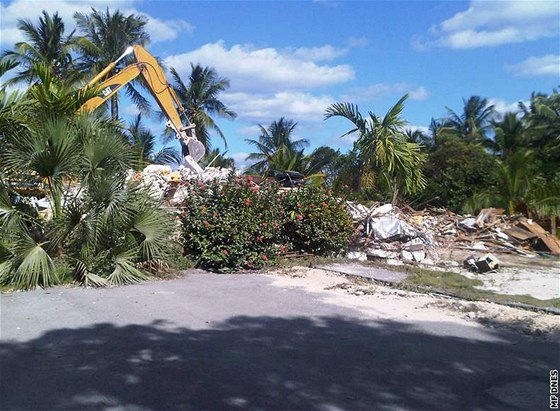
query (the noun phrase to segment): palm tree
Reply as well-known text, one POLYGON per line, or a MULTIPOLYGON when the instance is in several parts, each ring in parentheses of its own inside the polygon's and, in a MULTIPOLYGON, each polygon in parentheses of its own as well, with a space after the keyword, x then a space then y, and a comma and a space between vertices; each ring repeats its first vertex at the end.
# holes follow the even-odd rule
POLYGON ((357 106, 349 103, 335 103, 328 107, 325 114, 325 119, 337 116, 346 118, 354 124, 353 128, 342 136, 357 132, 359 137, 355 144, 359 157, 364 161, 365 172, 372 171, 379 171, 387 180, 392 191, 392 202, 396 202, 401 187, 405 193, 413 193, 425 187, 426 182, 422 172, 422 167, 426 159, 426 155, 421 153, 419 144, 407 141, 403 130, 406 123, 400 116, 408 95, 405 95, 391 108, 382 119, 369 111, 369 118, 364 119, 357 106))
MULTIPOLYGON (((150 37, 146 30, 147 21, 145 17, 133 14, 126 16, 117 10, 112 14, 107 7, 105 12, 92 9, 91 14, 77 13, 73 15, 84 40, 81 43, 84 62, 81 66, 82 69, 92 73, 98 73, 121 55, 126 48, 133 44, 144 45, 149 42, 150 37)), ((125 88, 127 94, 142 112, 150 111, 150 105, 147 99, 143 97, 134 85, 141 84, 142 80, 138 79, 133 82, 127 84, 125 88)), ((111 118, 118 119, 118 97, 116 93, 111 99, 111 118)))
POLYGON ((57 282, 54 257, 61 256, 74 267, 72 273, 77 281, 85 285, 121 284, 149 278, 141 267, 163 257, 172 227, 171 221, 146 190, 137 184, 126 184, 126 176, 134 161, 134 154, 125 138, 116 131, 111 121, 88 114, 76 118, 65 116, 49 117, 45 112, 47 120, 42 120, 42 127, 32 126, 27 133, 4 134, 5 146, 1 152, 0 163, 6 166, 4 178, 0 179, 0 282, 23 288, 52 285, 57 282), (19 180, 30 181, 33 175, 44 179, 53 211, 52 219, 45 221, 41 219, 9 182, 19 180))
POLYGON ((68 36, 64 35, 65 27, 64 23, 56 11, 52 16, 44 9, 37 25, 29 20, 19 19, 17 26, 27 40, 15 44, 14 50, 2 52, 2 60, 10 61, 19 65, 20 71, 12 78, 6 82, 11 84, 24 81, 31 83, 38 78, 34 68, 35 64, 40 63, 49 67, 57 78, 67 78, 71 75, 76 78, 76 74, 72 52, 77 49, 79 42, 72 31, 68 36))
POLYGON ((229 80, 225 78, 221 78, 213 68, 196 65, 191 65, 191 73, 188 80, 188 84, 185 84, 177 72, 173 67, 170 71, 173 79, 173 88, 182 105, 185 109, 190 122, 196 126, 195 130, 198 140, 202 142, 208 151, 210 148, 210 130, 215 131, 223 141, 227 149, 227 143, 224 134, 211 116, 215 116, 231 120, 236 118, 237 114, 219 100, 219 94, 229 88, 229 80))
POLYGON ((226 156, 227 152, 221 152, 219 148, 214 148, 213 150, 207 151, 203 159, 198 163, 203 167, 210 167, 208 166, 223 168, 235 169, 235 163, 234 159, 226 156))
POLYGON ((263 175, 267 175, 273 170, 283 171, 287 170, 276 167, 284 167, 292 161, 296 157, 298 152, 302 153, 304 148, 310 143, 305 139, 293 139, 292 134, 298 123, 281 117, 279 120, 274 121, 266 128, 259 124, 260 134, 257 140, 251 139, 246 139, 246 142, 256 147, 260 151, 250 154, 246 160, 259 160, 250 167, 254 170, 263 175), (288 158, 292 159, 290 161, 280 160, 288 158))
POLYGON ((445 122, 446 128, 452 133, 463 139, 472 142, 484 142, 488 131, 492 129, 492 119, 495 113, 494 105, 489 105, 488 100, 479 96, 472 96, 466 101, 463 99, 464 106, 463 111, 460 115, 448 108, 448 117, 445 122))
POLYGON ((157 142, 157 137, 147 128, 142 123, 142 115, 140 112, 129 124, 125 133, 129 140, 136 155, 135 168, 142 169, 149 164, 174 164, 179 165, 182 160, 180 154, 175 148, 169 147, 164 147, 160 150, 156 152, 157 142))
POLYGON ((509 112, 505 114, 501 121, 493 121, 493 125, 495 129, 495 135, 493 140, 489 140, 487 145, 504 160, 522 147, 526 146, 527 132, 527 126, 525 122, 519 119, 516 113, 509 112))

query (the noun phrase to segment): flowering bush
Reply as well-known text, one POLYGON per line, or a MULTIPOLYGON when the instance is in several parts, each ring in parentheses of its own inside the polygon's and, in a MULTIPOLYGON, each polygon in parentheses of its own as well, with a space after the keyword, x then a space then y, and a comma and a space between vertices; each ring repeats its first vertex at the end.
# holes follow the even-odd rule
POLYGON ((258 186, 251 181, 250 177, 238 177, 232 174, 225 183, 212 182, 208 183, 196 182, 185 183, 188 193, 182 207, 181 215, 183 235, 183 245, 185 254, 195 259, 198 265, 205 268, 221 269, 257 268, 273 261, 276 256, 290 250, 309 252, 324 255, 338 252, 348 245, 352 229, 351 221, 342 204, 335 198, 324 190, 310 187, 284 192, 279 191, 278 185, 273 183, 264 183, 258 186))
POLYGON ((185 253, 195 258, 199 266, 216 269, 256 268, 265 264, 276 256, 279 248, 277 244, 280 237, 281 227, 278 220, 281 205, 273 199, 277 196, 277 185, 264 185, 260 188, 249 179, 236 176, 232 174, 227 182, 220 184, 216 182, 204 183, 199 182, 187 183, 188 195, 183 205, 182 214, 183 244, 185 253))
POLYGON ((344 249, 348 244, 353 231, 351 218, 340 200, 332 196, 330 192, 318 187, 307 186, 300 189, 286 192, 282 199, 282 207, 285 213, 285 218, 283 224, 283 235, 287 240, 293 250, 322 255, 327 255, 337 253, 344 249))

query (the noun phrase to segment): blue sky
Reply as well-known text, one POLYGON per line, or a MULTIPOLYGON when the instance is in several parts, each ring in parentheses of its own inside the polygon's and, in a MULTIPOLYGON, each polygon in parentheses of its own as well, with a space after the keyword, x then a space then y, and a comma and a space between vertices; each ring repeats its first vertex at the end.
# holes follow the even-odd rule
MULTIPOLYGON (((432 117, 438 118, 446 115, 446 106, 460 112, 463 98, 478 95, 488 98, 500 112, 515 108, 518 101, 527 101, 533 91, 549 93, 560 84, 560 3, 556 1, 309 1, 274 2, 270 1, 97 1, 44 1, 17 0, 0 2, 0 45, 5 50, 21 39, 15 27, 17 18, 36 20, 41 10, 58 11, 71 29, 74 11, 87 12, 91 7, 115 9, 145 15, 153 42, 147 48, 187 78, 191 62, 215 67, 219 75, 231 79, 231 88, 221 96, 223 101, 239 114, 235 121, 217 120, 227 138, 229 154, 241 165, 251 149, 243 139, 258 137, 257 124, 267 125, 283 116, 298 122, 296 137, 310 140, 311 148, 326 145, 346 151, 351 148, 351 138, 338 138, 351 127, 343 120, 322 120, 326 107, 333 102, 346 101, 358 104, 363 114, 370 110, 380 116, 406 92, 410 95, 403 115, 412 128, 426 128, 432 117)), ((135 109, 125 99, 122 104, 124 113, 134 114, 135 109)), ((148 123, 159 134, 164 127, 153 120, 148 123)), ((218 139, 213 139, 215 145, 223 147, 218 139)))

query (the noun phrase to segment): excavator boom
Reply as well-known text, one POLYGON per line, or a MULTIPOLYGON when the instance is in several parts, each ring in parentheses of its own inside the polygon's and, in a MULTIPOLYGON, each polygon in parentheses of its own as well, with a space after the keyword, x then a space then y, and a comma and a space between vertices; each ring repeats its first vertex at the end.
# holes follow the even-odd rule
MULTIPOLYGON (((133 51, 137 62, 125 67, 118 73, 104 81, 98 86, 101 91, 100 95, 89 99, 78 111, 93 111, 121 89, 125 85, 141 75, 144 77, 146 84, 161 110, 168 119, 167 126, 173 129, 181 143, 184 158, 183 165, 197 172, 203 171, 197 163, 205 154, 204 145, 196 139, 195 128, 184 114, 188 126, 184 126, 181 117, 185 110, 176 95, 172 87, 168 82, 162 67, 152 55, 141 46, 135 45, 133 51)), ((86 87, 92 87, 103 76, 97 75, 86 87)), ((102 72, 106 73, 116 66, 112 63, 102 72)))

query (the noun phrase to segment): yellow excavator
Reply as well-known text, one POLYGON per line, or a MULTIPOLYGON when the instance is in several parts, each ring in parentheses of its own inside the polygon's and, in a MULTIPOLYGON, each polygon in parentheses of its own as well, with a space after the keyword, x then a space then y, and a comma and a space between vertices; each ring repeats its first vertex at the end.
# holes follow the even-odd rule
POLYGON ((84 89, 95 87, 100 90, 100 95, 89 99, 78 111, 93 111, 104 103, 129 82, 142 75, 151 93, 168 120, 167 124, 175 133, 181 144, 183 159, 182 165, 194 172, 199 173, 203 171, 197 162, 205 155, 205 146, 196 138, 195 125, 190 122, 184 108, 177 97, 172 87, 168 82, 161 66, 149 52, 139 45, 129 47, 118 59, 111 63, 87 84, 84 89), (116 74, 108 78, 99 84, 97 83, 113 70, 122 59, 133 53, 137 61, 125 67, 116 74), (186 127, 181 119, 181 115, 185 117, 186 127))

